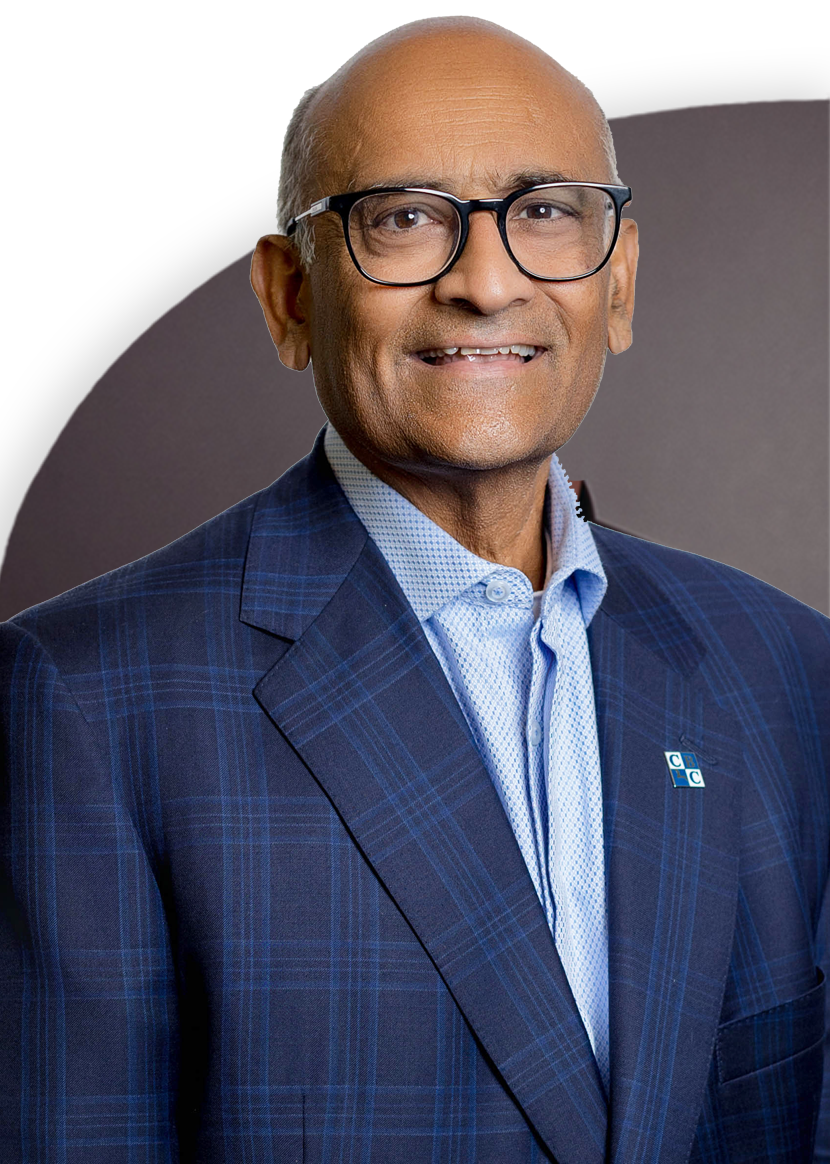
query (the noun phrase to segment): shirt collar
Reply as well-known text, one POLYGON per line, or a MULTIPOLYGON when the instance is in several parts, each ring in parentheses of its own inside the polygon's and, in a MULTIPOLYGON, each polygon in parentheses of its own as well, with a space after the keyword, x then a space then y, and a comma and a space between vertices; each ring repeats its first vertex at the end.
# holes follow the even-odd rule
MULTIPOLYGON (((379 479, 350 451, 331 424, 326 425, 324 449, 337 480, 351 506, 388 563, 418 619, 422 622, 473 586, 500 572, 522 577, 530 595, 529 585, 522 572, 482 559, 467 549, 389 485, 379 479)), ((551 457, 548 502, 546 507, 548 543, 547 579, 541 606, 542 618, 559 588, 573 575, 586 628, 601 604, 608 583, 588 523, 578 516, 576 498, 556 454, 551 457)))

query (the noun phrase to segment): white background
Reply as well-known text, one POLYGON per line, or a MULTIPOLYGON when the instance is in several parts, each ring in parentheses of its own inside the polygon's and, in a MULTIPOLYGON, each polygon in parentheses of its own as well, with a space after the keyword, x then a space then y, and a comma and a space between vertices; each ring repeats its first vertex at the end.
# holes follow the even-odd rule
POLYGON ((2 551, 25 491, 67 420, 92 386, 132 341, 170 307, 253 246, 257 237, 273 228, 281 140, 290 112, 304 89, 324 79, 359 47, 393 26, 425 16, 464 12, 495 20, 538 43, 590 86, 610 118, 701 104, 828 97, 830 62, 824 0, 796 0, 782 5, 705 0, 668 5, 667 0, 572 0, 566 3, 427 3, 416 7, 342 1, 334 8, 308 0, 280 3, 257 0, 145 0, 139 5, 100 0, 47 1, 7 8, 0 72, 0 99, 4 113, 2 207, 2 348, 0 352, 0 547, 2 551))

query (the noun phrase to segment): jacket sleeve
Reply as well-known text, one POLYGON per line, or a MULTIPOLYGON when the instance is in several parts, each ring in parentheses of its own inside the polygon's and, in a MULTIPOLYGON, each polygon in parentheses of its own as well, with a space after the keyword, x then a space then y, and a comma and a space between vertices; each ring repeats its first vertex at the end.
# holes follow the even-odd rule
POLYGON ((141 829, 141 802, 130 790, 129 747, 114 743, 117 726, 86 719, 50 657, 36 638, 12 623, 0 625, 0 1101, 0 1164, 127 1164, 174 1164, 178 1159, 174 1124, 177 1050, 175 977, 161 895, 141 829))

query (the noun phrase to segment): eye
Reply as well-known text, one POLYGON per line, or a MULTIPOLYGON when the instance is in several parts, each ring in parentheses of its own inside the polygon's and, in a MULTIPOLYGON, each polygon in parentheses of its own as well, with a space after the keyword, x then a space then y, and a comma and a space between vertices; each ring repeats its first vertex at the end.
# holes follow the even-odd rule
POLYGON ((375 219, 372 225, 376 228, 397 232, 401 232, 424 226, 434 220, 423 209, 412 206, 398 207, 386 214, 375 219))
POLYGON ((565 216, 569 213, 565 208, 550 202, 536 202, 523 205, 517 217, 539 222, 550 221, 565 216))

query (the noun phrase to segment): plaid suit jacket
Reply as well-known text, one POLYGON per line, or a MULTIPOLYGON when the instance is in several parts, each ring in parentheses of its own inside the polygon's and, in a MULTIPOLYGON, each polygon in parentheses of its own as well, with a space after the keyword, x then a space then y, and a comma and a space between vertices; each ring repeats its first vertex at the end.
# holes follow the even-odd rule
POLYGON ((31 1164, 381 1162, 616 1164, 811 1160, 818 1113, 825 1025, 820 914, 828 868, 828 619, 733 568, 595 527, 610 586, 590 631, 604 786, 610 938, 611 1094, 607 1104, 574 1001, 512 832, 444 676, 395 580, 334 480, 318 440, 312 453, 271 486, 160 551, 23 613, 2 626, 3 834, 0 1041, 0 1161, 31 1164), (673 789, 663 750, 694 749, 703 764, 705 789, 673 789))

